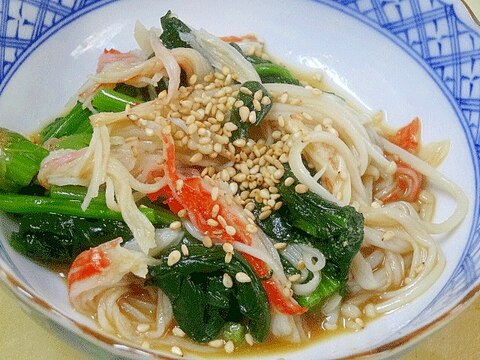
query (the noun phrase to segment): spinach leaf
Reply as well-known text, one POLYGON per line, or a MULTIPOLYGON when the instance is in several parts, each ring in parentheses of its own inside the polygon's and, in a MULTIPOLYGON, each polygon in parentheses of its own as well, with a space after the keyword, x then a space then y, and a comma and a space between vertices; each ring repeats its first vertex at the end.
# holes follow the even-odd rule
POLYGON ((341 207, 324 199, 312 192, 300 194, 295 191, 296 182, 290 186, 284 185, 284 180, 288 177, 295 178, 288 165, 284 164, 286 174, 277 186, 279 193, 284 204, 280 210, 273 213, 266 220, 258 220, 259 210, 253 211, 257 218, 257 223, 265 233, 275 241, 279 242, 296 243, 305 243, 318 249, 326 256, 326 264, 322 272, 322 279, 316 290, 309 297, 297 296, 296 299, 301 305, 310 308, 316 308, 328 297, 336 292, 342 293, 345 289, 349 274, 349 269, 353 258, 358 252, 363 239, 363 216, 350 206, 341 207))
MULTIPOLYGON (((334 266, 335 278, 346 284, 348 277, 351 261, 358 251, 363 240, 364 223, 363 216, 350 206, 339 206, 322 198, 311 191, 299 195, 295 190, 295 186, 298 182, 286 187, 283 180, 277 187, 288 212, 288 220, 292 227, 306 234, 313 246, 318 248, 334 266)), ((294 175, 286 166, 286 177, 294 175)))
MULTIPOLYGON (((259 341, 264 341, 268 333, 270 324, 270 315, 268 302, 265 291, 260 281, 243 257, 236 253, 229 264, 224 262, 225 253, 221 247, 215 246, 209 249, 197 244, 189 244, 189 256, 182 256, 180 260, 172 266, 167 265, 168 254, 163 255, 161 264, 150 268, 147 283, 161 288, 170 299, 172 304, 175 319, 179 325, 192 340, 199 342, 206 342, 215 339, 228 322, 245 322, 254 338, 259 341), (235 275, 239 272, 245 272, 250 278, 252 282, 242 283, 235 280, 235 275), (222 281, 224 274, 228 274, 233 280, 232 288, 226 288, 222 281)), ((181 251, 179 246, 172 248, 181 251)))
POLYGON ((164 46, 169 49, 178 48, 190 48, 190 45, 184 41, 180 37, 180 33, 187 33, 191 31, 189 27, 184 23, 172 14, 170 10, 161 18, 161 24, 163 31, 160 38, 164 46))
POLYGON ((120 221, 100 219, 89 219, 73 216, 54 214, 27 214, 20 219, 18 232, 13 233, 10 242, 11 246, 17 251, 35 260, 46 262, 64 263, 73 261, 77 255, 83 251, 117 237, 122 237, 125 241, 132 237, 131 231, 125 223, 120 221))
POLYGON ((123 83, 119 83, 115 85, 114 91, 115 91, 125 95, 129 96, 138 100, 138 102, 145 102, 151 100, 150 96, 148 92, 148 87, 137 87, 123 83))
POLYGON ((6 191, 17 192, 23 187, 28 186, 36 176, 40 168, 42 160, 47 156, 49 152, 39 145, 35 144, 23 136, 17 133, 0 127, 0 190, 6 191))
POLYGON ((239 45, 235 43, 230 43, 231 47, 232 46, 246 58, 254 67, 256 71, 260 77, 263 83, 284 83, 296 85, 301 85, 298 79, 295 78, 288 69, 272 62, 272 61, 253 55, 245 55, 239 45))
POLYGON ((258 125, 265 117, 272 106, 272 100, 270 95, 266 89, 259 83, 255 81, 248 81, 242 84, 241 88, 246 88, 248 93, 244 92, 240 90, 235 101, 239 101, 243 102, 243 106, 239 108, 235 107, 232 109, 229 120, 237 126, 237 130, 233 131, 231 139, 233 140, 248 138, 248 135, 250 127, 258 125), (252 123, 248 118, 241 118, 241 109, 244 107, 248 108, 249 112, 255 111, 255 118, 252 123), (259 100, 255 100, 254 96, 257 91, 261 91, 262 95, 259 100), (265 104, 260 101, 265 95, 271 100, 265 104), (259 104, 261 109, 255 108, 255 102, 258 101, 257 107, 259 104))
POLYGON ((82 133, 92 133, 93 129, 90 123, 89 116, 93 114, 88 108, 83 109, 83 104, 79 102, 70 110, 70 112, 63 117, 59 117, 42 129, 40 133, 40 141, 42 144, 52 138, 59 138, 70 135, 82 133))

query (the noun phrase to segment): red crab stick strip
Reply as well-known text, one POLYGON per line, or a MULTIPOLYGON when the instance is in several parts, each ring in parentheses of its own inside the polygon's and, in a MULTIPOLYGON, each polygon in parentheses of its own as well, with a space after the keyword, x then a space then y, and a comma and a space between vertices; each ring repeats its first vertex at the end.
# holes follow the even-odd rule
MULTIPOLYGON (((423 175, 413 169, 407 164, 399 160, 396 160, 397 170, 394 176, 396 185, 390 193, 385 196, 382 200, 385 203, 404 200, 404 201, 413 202, 417 201, 421 191, 423 183, 423 175)), ((409 152, 415 154, 418 150, 420 135, 420 120, 416 118, 407 125, 398 130, 394 135, 389 138, 389 141, 409 152)))

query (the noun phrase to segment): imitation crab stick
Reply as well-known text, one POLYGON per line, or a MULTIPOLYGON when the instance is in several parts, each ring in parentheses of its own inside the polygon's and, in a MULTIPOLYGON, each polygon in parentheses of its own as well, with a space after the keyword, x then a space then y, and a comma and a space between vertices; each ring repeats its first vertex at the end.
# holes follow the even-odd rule
MULTIPOLYGON (((423 185, 423 176, 417 171, 413 169, 407 164, 400 160, 396 160, 397 170, 394 176, 394 178, 396 185, 394 189, 381 200, 386 203, 396 201, 404 201, 413 202, 417 201, 423 185)), ((389 141, 409 152, 415 154, 418 149, 420 137, 420 121, 418 117, 414 119, 407 125, 399 129, 394 135, 389 138, 389 141)))

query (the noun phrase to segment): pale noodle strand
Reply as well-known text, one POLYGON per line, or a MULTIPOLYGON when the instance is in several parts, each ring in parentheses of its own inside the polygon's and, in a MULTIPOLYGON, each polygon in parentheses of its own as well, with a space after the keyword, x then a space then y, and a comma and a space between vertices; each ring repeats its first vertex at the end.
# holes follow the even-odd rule
POLYGON ((449 232, 459 224, 465 217, 468 210, 468 200, 462 189, 457 185, 449 180, 435 169, 425 162, 421 160, 412 154, 384 139, 381 139, 381 144, 384 149, 390 153, 397 155, 400 159, 408 164, 414 169, 427 177, 432 184, 450 193, 457 203, 457 207, 450 217, 438 224, 422 221, 422 225, 426 228, 429 233, 436 234, 449 232))
POLYGON ((104 183, 106 179, 108 162, 110 155, 110 140, 108 128, 105 125, 100 127, 95 127, 93 133, 90 145, 94 149, 93 160, 93 169, 91 175, 90 182, 87 191, 87 193, 82 203, 81 208, 85 211, 92 199, 98 196, 99 189, 100 185, 104 183))
POLYGON ((112 158, 108 165, 108 175, 111 179, 115 190, 115 196, 119 204, 123 219, 129 227, 144 253, 148 253, 149 249, 155 247, 155 229, 151 222, 147 218, 138 208, 133 197, 131 187, 128 180, 130 176, 128 172, 119 161, 112 158))
MULTIPOLYGON (((325 192, 329 192, 316 182, 313 181, 312 177, 302 163, 301 165, 301 156, 303 149, 311 143, 319 142, 332 147, 345 159, 346 166, 350 174, 350 178, 352 182, 352 187, 354 191, 360 199, 366 202, 367 197, 361 180, 361 176, 355 164, 355 160, 352 154, 346 145, 337 137, 327 132, 315 131, 308 135, 308 137, 301 142, 298 140, 293 142, 290 152, 290 157, 289 162, 292 170, 299 180, 319 195, 325 198, 325 192)), ((327 199, 336 203, 337 204, 347 204, 350 202, 347 200, 340 201, 330 194, 327 199)))
MULTIPOLYGON (((351 145, 356 151, 358 155, 357 157, 359 171, 362 175, 367 168, 369 159, 368 158, 367 143, 363 137, 358 136, 358 131, 355 126, 354 127, 350 121, 339 121, 332 119, 334 127, 339 133, 340 137, 347 143, 351 143, 351 145)), ((269 117, 278 118, 281 114, 285 118, 290 118, 291 114, 300 113, 305 110, 304 107, 295 105, 278 103, 274 103, 269 113, 269 117)), ((325 116, 316 108, 309 110, 309 114, 314 117, 314 119, 310 127, 312 131, 315 127, 315 126, 322 123, 321 119, 325 116)), ((308 119, 303 122, 308 124, 308 119)))

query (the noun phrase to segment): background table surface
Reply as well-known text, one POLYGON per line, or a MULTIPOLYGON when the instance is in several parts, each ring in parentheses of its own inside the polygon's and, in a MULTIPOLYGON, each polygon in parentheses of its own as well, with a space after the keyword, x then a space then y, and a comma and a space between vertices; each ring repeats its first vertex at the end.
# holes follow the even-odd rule
MULTIPOLYGON (((91 360, 77 350, 66 344, 29 318, 20 308, 13 297, 4 288, 0 288, 0 359, 16 359, 56 360, 91 360)), ((445 360, 449 359, 468 360, 480 359, 480 297, 475 302, 444 328, 428 338, 411 351, 401 357, 401 360, 445 360)), ((471 7, 480 19, 480 0, 465 0, 471 7)))

